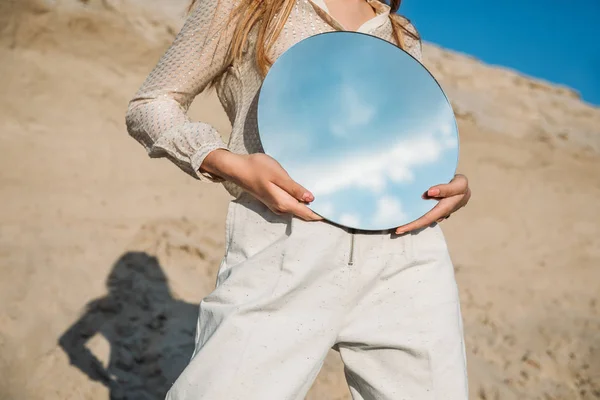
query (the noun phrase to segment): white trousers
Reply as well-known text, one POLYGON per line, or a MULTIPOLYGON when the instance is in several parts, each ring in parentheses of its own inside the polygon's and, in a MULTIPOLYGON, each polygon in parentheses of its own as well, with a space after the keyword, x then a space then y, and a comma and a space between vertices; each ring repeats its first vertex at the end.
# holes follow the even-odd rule
POLYGON ((453 267, 442 231, 438 224, 406 235, 378 232, 357 232, 353 240, 348 229, 326 222, 308 222, 289 215, 276 215, 249 194, 245 193, 230 203, 226 223, 226 252, 218 272, 216 289, 201 301, 194 354, 190 362, 167 394, 167 400, 282 400, 303 399, 314 381, 330 348, 338 350, 344 363, 346 377, 353 399, 392 400, 467 399, 466 361, 461 314, 453 267), (354 262, 349 264, 351 251, 354 262))

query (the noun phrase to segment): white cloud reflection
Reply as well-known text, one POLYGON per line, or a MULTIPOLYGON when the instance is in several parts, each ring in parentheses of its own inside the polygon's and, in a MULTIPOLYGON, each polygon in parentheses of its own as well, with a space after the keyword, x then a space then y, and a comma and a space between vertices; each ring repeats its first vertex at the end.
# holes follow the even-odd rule
POLYGON ((455 132, 455 130, 448 120, 447 122, 439 126, 438 131, 441 137, 444 147, 448 148, 453 149, 458 147, 458 138, 455 132))
MULTIPOLYGON (((352 151, 341 153, 332 158, 314 161, 303 165, 294 165, 291 169, 293 173, 293 178, 309 187, 315 196, 323 196, 349 189, 362 189, 381 196, 389 183, 401 184, 414 182, 415 176, 415 168, 433 164, 440 161, 446 151, 452 151, 458 147, 458 138, 455 133, 455 126, 451 126, 453 119, 447 116, 448 110, 447 106, 440 109, 436 118, 432 118, 426 126, 422 127, 423 131, 403 132, 397 134, 385 133, 386 138, 397 138, 389 144, 382 141, 374 149, 359 148, 352 151)), ((378 113, 374 110, 369 112, 369 119, 374 118, 378 113)), ((345 120, 352 120, 349 113, 345 120)))
POLYGON ((314 144, 313 141, 313 137, 305 132, 288 130, 287 132, 282 132, 282 136, 286 137, 286 141, 274 141, 269 144, 269 153, 273 158, 277 159, 289 153, 289 149, 290 143, 292 143, 295 151, 300 152, 309 151, 314 144))
POLYGON ((334 212, 335 208, 334 204, 330 201, 327 202, 319 203, 318 212, 320 214, 327 217, 332 217, 334 212))
POLYGON ((360 226, 360 219, 357 215, 353 214, 342 214, 339 219, 340 224, 350 227, 355 227, 360 226))
POLYGON ((390 147, 374 149, 370 151, 362 151, 357 154, 345 154, 338 157, 302 166, 293 166, 293 178, 309 187, 315 196, 327 195, 345 189, 354 188, 365 189, 375 193, 380 193, 384 191, 388 181, 396 183, 411 182, 414 178, 413 167, 434 162, 439 158, 443 150, 442 142, 431 135, 416 135, 416 138, 400 140, 390 147))
POLYGON ((401 203, 397 198, 387 195, 377 199, 377 206, 374 217, 373 223, 379 226, 384 226, 391 221, 403 220, 407 218, 406 213, 403 211, 401 203))

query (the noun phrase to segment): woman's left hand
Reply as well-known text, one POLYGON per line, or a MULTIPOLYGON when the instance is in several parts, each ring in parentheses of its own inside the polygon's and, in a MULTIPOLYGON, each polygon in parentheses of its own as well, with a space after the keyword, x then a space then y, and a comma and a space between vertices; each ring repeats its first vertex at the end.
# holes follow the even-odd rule
POLYGON ((468 185, 468 179, 463 174, 456 174, 452 180, 447 184, 436 185, 431 188, 422 196, 427 199, 434 199, 439 200, 437 205, 429 212, 417 220, 405 225, 401 226, 396 229, 396 234, 401 234, 427 226, 435 222, 439 222, 448 217, 453 213, 467 204, 471 196, 471 191, 468 185))

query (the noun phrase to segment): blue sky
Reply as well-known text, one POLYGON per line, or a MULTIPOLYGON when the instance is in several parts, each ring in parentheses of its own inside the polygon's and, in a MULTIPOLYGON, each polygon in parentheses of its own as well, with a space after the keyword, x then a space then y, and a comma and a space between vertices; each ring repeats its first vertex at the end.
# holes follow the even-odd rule
POLYGON ((505 0, 501 1, 479 0, 403 0, 400 13, 407 16, 419 30, 424 40, 474 56, 488 63, 506 66, 532 76, 571 87, 580 93, 585 101, 600 106, 600 0, 505 0))
POLYGON ((292 178, 310 190, 316 197, 310 208, 327 219, 349 227, 378 230, 393 228, 415 220, 434 207, 435 201, 422 199, 421 195, 431 186, 449 181, 455 173, 458 155, 458 138, 452 109, 436 82, 417 61, 388 42, 366 35, 342 32, 314 36, 295 45, 278 59, 271 69, 261 88, 258 107, 258 120, 261 139, 265 152, 279 161, 292 178), (319 59, 317 68, 314 59, 319 59))

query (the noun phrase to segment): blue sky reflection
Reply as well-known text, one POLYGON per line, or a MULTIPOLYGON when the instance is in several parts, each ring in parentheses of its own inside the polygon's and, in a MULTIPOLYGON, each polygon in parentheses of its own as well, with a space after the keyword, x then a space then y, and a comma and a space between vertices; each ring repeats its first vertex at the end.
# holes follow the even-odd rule
POLYGON ((314 36, 297 44, 282 55, 272 67, 261 89, 258 116, 260 134, 265 152, 277 159, 293 178, 314 193, 316 199, 309 207, 331 221, 350 227, 373 230, 393 228, 416 219, 431 209, 436 201, 422 199, 421 194, 434 184, 448 182, 454 174, 458 156, 458 134, 452 110, 443 93, 431 76, 416 60, 396 47, 382 40, 367 35, 348 32, 336 32, 314 36))

